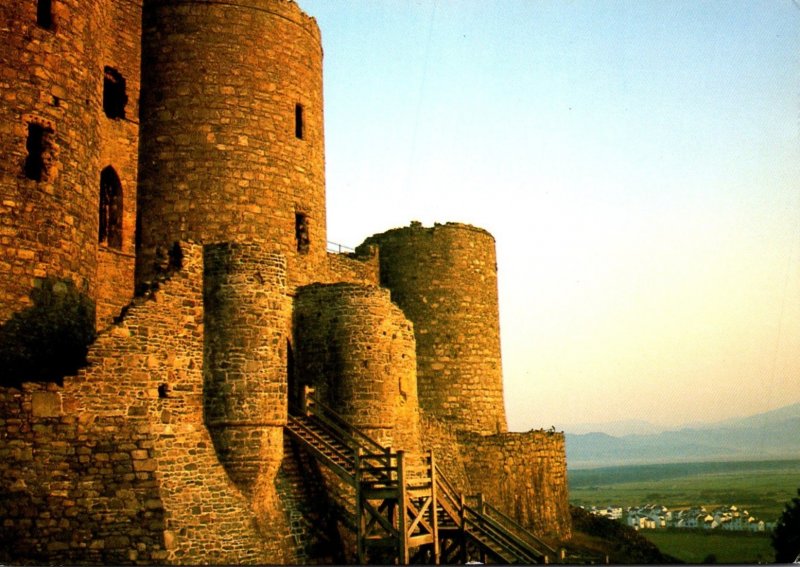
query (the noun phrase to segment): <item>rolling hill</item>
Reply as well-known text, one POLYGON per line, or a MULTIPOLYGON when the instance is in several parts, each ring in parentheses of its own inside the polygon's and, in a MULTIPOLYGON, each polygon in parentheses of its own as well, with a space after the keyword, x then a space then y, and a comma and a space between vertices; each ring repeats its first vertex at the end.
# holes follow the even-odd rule
POLYGON ((570 467, 579 468, 613 465, 697 461, 778 459, 800 457, 800 402, 775 410, 742 418, 648 434, 630 434, 617 436, 601 433, 566 434, 567 461, 570 467))

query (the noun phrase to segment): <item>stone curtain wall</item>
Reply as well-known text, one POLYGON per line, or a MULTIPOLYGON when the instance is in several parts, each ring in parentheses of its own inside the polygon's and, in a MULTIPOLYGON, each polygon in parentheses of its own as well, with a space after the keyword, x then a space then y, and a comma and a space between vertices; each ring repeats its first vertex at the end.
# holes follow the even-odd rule
POLYGON ((165 512, 152 459, 155 445, 154 437, 146 425, 132 423, 125 417, 108 417, 92 420, 77 413, 74 399, 63 395, 62 389, 55 385, 26 384, 22 389, 0 388, 0 425, 5 433, 0 440, 0 562, 7 564, 50 564, 69 563, 104 564, 163 563, 168 556, 164 546, 165 512))
POLYGON ((390 289, 392 299, 414 324, 417 347, 417 368, 420 406, 439 419, 452 421, 456 428, 484 434, 503 432, 507 429, 503 400, 496 262, 494 238, 484 230, 467 225, 452 223, 426 228, 416 222, 409 227, 396 229, 369 238, 358 249, 377 244, 379 249, 381 284, 390 289))
MULTIPOLYGON (((327 283, 348 282, 366 284, 376 286, 380 286, 380 271, 377 246, 363 251, 363 254, 328 253, 328 276, 323 282, 327 283)), ((323 283, 321 276, 314 283, 323 283)))
POLYGON ((419 415, 415 376, 415 358, 413 328, 399 309, 389 300, 389 291, 378 287, 354 284, 315 284, 297 289, 294 318, 295 370, 299 385, 308 384, 314 386, 321 400, 382 444, 420 454, 419 415))
POLYGON ((11 389, 0 390, 7 401, 0 416, 20 414, 17 423, 4 423, 5 436, 0 442, 0 453, 14 457, 0 462, 3 495, 16 492, 11 501, 29 503, 4 511, 0 539, 20 542, 10 559, 110 563, 280 563, 291 555, 293 544, 286 521, 275 501, 268 517, 237 490, 220 463, 203 420, 203 348, 202 251, 198 245, 183 244, 181 269, 146 297, 132 305, 121 322, 99 337, 90 350, 90 366, 76 377, 66 380, 63 389, 51 385, 39 402, 27 402, 11 389), (29 527, 44 518, 53 526, 41 533, 29 527), (62 520, 68 508, 75 519, 62 520), (55 548, 47 549, 47 542, 56 542, 55 548))
POLYGON ((484 437, 467 433, 461 433, 464 461, 472 492, 482 492, 487 501, 538 535, 547 538, 566 540, 571 537, 571 524, 569 511, 564 434, 539 430, 522 433, 507 433, 484 437))
POLYGON ((201 242, 264 241, 286 256, 290 286, 314 281, 327 268, 322 87, 322 51, 317 23, 288 0, 234 0, 214 3, 203 0, 148 0, 144 5, 140 196, 142 212, 142 249, 138 279, 149 279, 155 247, 188 238, 201 242), (302 215, 308 242, 302 251, 298 243, 298 215, 302 215), (301 137, 297 137, 297 106, 302 109, 301 137))
POLYGON ((472 493, 464 462, 460 438, 449 422, 440 421, 421 410, 421 429, 425 448, 433 451, 436 463, 453 486, 463 493, 468 494, 472 493))

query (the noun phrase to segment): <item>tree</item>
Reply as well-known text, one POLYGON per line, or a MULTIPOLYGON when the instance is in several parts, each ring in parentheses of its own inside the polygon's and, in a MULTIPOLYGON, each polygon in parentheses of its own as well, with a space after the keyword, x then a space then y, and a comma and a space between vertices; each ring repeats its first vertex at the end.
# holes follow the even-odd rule
POLYGON ((794 497, 786 506, 772 534, 772 545, 775 550, 775 559, 776 563, 792 563, 800 554, 800 488, 797 491, 799 497, 794 497))

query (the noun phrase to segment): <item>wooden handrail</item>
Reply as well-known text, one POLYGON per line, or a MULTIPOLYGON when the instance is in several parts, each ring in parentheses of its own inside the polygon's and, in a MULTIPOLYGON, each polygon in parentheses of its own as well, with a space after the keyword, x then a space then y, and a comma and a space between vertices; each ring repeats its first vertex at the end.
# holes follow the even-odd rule
POLYGON ((342 418, 333 410, 318 400, 314 394, 313 388, 306 387, 304 394, 305 396, 304 404, 307 413, 312 414, 340 433, 347 439, 353 441, 356 446, 360 446, 366 450, 381 454, 389 453, 389 449, 384 447, 357 427, 352 425, 342 418), (314 411, 314 408, 320 408, 323 412, 314 411))
POLYGON ((546 557, 546 554, 522 540, 519 536, 504 525, 485 513, 487 504, 480 499, 478 509, 465 505, 465 521, 476 528, 485 536, 526 562, 546 557))
POLYGON ((517 537, 521 539, 527 539, 534 543, 534 546, 540 546, 555 557, 558 552, 554 549, 538 538, 532 533, 500 510, 487 502, 484 502, 484 509, 488 511, 490 517, 495 516, 507 530, 510 526, 517 537))

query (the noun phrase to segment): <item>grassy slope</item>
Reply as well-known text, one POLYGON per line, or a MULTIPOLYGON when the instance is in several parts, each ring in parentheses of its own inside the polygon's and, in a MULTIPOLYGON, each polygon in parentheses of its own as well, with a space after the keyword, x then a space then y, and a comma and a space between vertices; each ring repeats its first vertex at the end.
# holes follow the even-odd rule
POLYGON ((709 555, 713 555, 717 563, 742 564, 771 563, 774 559, 775 555, 770 543, 769 535, 737 535, 733 533, 699 533, 691 531, 680 531, 674 530, 666 531, 649 530, 639 532, 656 545, 664 553, 675 557, 687 563, 702 563, 709 555))

